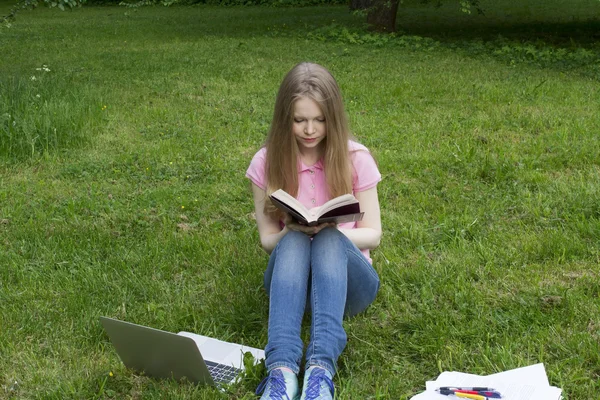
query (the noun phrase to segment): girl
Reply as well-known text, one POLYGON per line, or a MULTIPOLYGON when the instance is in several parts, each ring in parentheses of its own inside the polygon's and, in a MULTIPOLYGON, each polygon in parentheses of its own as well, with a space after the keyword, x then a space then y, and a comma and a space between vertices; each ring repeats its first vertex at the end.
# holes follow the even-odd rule
POLYGON ((382 178, 367 148, 351 140, 339 88, 330 72, 318 64, 302 63, 297 65, 285 76, 277 95, 272 123, 264 146, 254 156, 245 176, 251 180, 258 229, 262 247, 270 256, 263 282, 270 299, 269 313, 268 342, 265 350, 268 375, 256 391, 264 399, 296 400, 299 396, 298 379, 303 350, 301 324, 306 307, 311 311, 310 341, 307 348, 302 399, 332 399, 334 395, 333 377, 337 360, 346 345, 347 337, 342 325, 344 315, 351 316, 364 310, 374 299, 379 287, 379 279, 371 264, 368 251, 378 246, 381 235, 380 212, 376 185, 382 178), (281 187, 309 208, 320 206, 331 198, 347 193, 354 193, 364 214, 362 221, 337 225, 330 223, 309 227, 298 223, 275 208, 267 196, 281 187))

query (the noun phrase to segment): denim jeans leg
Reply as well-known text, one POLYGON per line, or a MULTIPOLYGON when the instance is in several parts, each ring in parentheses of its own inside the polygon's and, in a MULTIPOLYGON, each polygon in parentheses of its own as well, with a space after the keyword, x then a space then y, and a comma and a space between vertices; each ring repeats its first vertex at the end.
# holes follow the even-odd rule
POLYGON ((290 231, 279 242, 271 255, 265 277, 265 288, 270 297, 269 312, 268 343, 265 349, 266 357, 266 366, 268 371, 278 367, 288 367, 297 374, 299 372, 303 349, 303 343, 301 339, 301 326, 303 315, 305 310, 310 269, 311 241, 308 236, 300 232, 290 231))
POLYGON ((306 352, 307 367, 311 365, 319 365, 335 375, 337 359, 346 345, 347 337, 342 325, 347 294, 347 268, 348 260, 345 240, 348 240, 341 232, 334 228, 326 228, 313 237, 311 256, 311 312, 312 318, 310 342, 306 352))
POLYGON ((351 317, 363 311, 374 301, 380 286, 380 281, 377 273, 371 264, 358 248, 347 239, 348 273, 347 295, 345 309, 345 317, 351 317))
POLYGON ((335 229, 326 229, 314 237, 311 255, 312 266, 309 298, 312 315, 311 340, 307 350, 307 366, 314 365, 319 365, 327 369, 334 375, 338 357, 345 347, 347 339, 342 323, 343 316, 349 317, 365 310, 374 300, 379 289, 380 283, 377 273, 362 252, 343 234, 335 229), (317 285, 315 289, 315 279, 317 285))

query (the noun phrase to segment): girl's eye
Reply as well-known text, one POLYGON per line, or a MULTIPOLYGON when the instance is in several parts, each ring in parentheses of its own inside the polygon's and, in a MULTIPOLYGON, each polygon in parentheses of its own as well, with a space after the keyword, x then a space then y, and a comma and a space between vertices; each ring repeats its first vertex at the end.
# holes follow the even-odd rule
POLYGON ((325 122, 325 119, 317 119, 317 121, 322 123, 325 122))
POLYGON ((303 120, 301 119, 294 119, 294 122, 299 123, 303 122, 303 120))

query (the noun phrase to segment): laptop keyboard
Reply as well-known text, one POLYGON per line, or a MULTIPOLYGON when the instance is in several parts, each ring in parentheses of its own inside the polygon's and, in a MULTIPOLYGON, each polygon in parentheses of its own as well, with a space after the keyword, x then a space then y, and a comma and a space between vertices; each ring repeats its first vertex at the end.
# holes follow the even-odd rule
POLYGON ((239 374, 242 370, 229 365, 221 364, 205 360, 208 369, 215 383, 228 383, 239 374))

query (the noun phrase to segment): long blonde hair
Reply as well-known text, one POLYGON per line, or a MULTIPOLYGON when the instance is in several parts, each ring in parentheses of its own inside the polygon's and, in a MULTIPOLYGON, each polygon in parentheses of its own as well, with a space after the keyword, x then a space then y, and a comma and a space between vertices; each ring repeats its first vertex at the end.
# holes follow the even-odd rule
MULTIPOLYGON (((323 164, 330 198, 352 192, 352 171, 349 155, 348 142, 351 137, 339 87, 335 79, 327 69, 317 64, 304 62, 297 65, 289 71, 281 83, 275 104, 273 119, 265 144, 267 150, 266 161, 267 195, 281 188, 296 198, 298 192, 298 177, 299 151, 297 142, 292 132, 295 102, 302 98, 309 98, 318 104, 326 120, 326 136, 324 144, 323 164)), ((268 200, 265 204, 265 211, 269 214, 277 214, 272 203, 268 200)))

